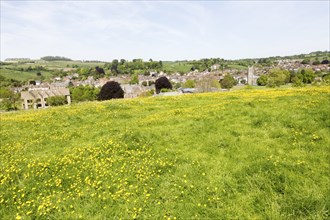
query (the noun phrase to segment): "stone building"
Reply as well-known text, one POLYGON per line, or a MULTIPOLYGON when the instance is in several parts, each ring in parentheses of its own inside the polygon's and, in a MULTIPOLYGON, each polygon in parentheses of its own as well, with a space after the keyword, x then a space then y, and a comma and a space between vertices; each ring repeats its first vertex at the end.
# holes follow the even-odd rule
POLYGON ((140 96, 143 92, 147 91, 147 87, 142 86, 138 85, 134 85, 125 84, 121 85, 121 86, 124 91, 124 98, 134 98, 140 96))
POLYGON ((59 88, 53 87, 55 88, 30 88, 29 91, 22 91, 21 94, 21 99, 23 99, 23 103, 22 105, 23 109, 30 109, 35 108, 33 109, 42 108, 46 108, 49 106, 46 100, 50 97, 57 96, 65 96, 67 100, 67 103, 70 104, 71 102, 70 92, 68 88, 59 87, 59 88))
POLYGON ((248 67, 247 83, 249 85, 253 85, 253 81, 255 80, 253 80, 254 74, 254 67, 252 66, 250 67, 248 67))

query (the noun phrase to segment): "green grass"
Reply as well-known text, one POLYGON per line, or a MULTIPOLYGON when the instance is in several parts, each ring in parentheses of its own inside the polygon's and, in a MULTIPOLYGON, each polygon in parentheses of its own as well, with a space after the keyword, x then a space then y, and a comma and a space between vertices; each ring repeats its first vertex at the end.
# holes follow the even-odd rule
MULTIPOLYGON (((21 71, 9 69, 5 69, 1 68, 0 71, 0 75, 1 75, 8 79, 12 79, 21 81, 36 80, 40 78, 36 75, 38 71, 32 71, 31 72, 25 71, 21 71)), ((39 71, 40 72, 41 72, 43 76, 47 79, 48 79, 51 77, 51 73, 47 71, 39 71)))
POLYGON ((176 72, 182 72, 186 73, 190 71, 191 69, 192 65, 187 62, 178 62, 180 61, 175 62, 167 61, 163 61, 163 68, 165 71, 176 72))
POLYGON ((301 88, 250 90, 241 90, 232 92, 197 94, 172 97, 156 97, 84 103, 42 110, 21 111, 1 114, 0 183, 0 219, 103 219, 107 218, 144 219, 323 219, 329 218, 330 201, 329 197, 330 121, 330 87, 306 87, 301 88))

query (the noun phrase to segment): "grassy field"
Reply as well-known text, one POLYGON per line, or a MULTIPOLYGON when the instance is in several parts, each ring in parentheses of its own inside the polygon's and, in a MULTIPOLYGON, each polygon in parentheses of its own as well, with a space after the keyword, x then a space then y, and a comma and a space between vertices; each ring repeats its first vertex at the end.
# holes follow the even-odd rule
POLYGON ((42 73, 46 80, 47 79, 51 78, 53 70, 57 70, 75 67, 94 68, 97 66, 103 67, 105 63, 92 62, 70 61, 54 61, 50 62, 44 61, 45 62, 27 63, 13 63, 1 66, 0 71, 0 75, 1 75, 8 79, 13 79, 23 81, 34 80, 39 79, 36 74, 38 72, 42 73), (27 71, 25 70, 29 67, 34 68, 40 66, 42 66, 46 68, 48 69, 46 70, 39 70, 27 71), (20 67, 24 69, 24 71, 19 71, 20 67))
POLYGON ((330 199, 330 135, 330 87, 306 87, 285 89, 243 90, 229 92, 197 94, 169 97, 155 97, 84 103, 42 110, 32 110, 1 114, 0 183, 0 219, 158 219, 329 219, 330 199))
POLYGON ((186 73, 190 71, 192 66, 192 65, 187 62, 181 61, 183 62, 178 61, 174 62, 170 61, 163 61, 163 69, 168 72, 168 71, 173 72, 182 72, 186 73))
POLYGON ((34 71, 30 72, 26 71, 21 71, 9 69, 1 69, 0 71, 0 75, 8 79, 12 79, 21 81, 36 80, 40 80, 40 77, 36 76, 37 72, 41 72, 45 79, 49 79, 51 77, 51 73, 47 71, 34 71))

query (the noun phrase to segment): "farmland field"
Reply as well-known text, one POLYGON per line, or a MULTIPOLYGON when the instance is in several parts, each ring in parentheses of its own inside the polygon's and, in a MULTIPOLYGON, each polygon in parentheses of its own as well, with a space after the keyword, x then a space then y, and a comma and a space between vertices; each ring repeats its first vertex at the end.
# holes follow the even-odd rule
POLYGON ((0 181, 0 219, 167 219, 329 219, 330 208, 330 87, 293 88, 254 90, 239 90, 230 92, 195 94, 172 97, 155 97, 83 103, 40 110, 1 113, 0 181))

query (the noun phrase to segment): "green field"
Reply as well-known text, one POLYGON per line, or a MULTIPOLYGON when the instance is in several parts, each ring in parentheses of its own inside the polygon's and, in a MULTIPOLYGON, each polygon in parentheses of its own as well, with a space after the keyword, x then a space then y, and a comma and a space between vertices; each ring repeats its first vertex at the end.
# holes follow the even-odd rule
POLYGON ((229 92, 196 94, 171 97, 155 97, 83 103, 40 110, 21 111, 1 114, 0 183, 0 219, 188 219, 329 219, 330 201, 330 101, 330 87, 307 87, 303 88, 241 90, 229 92))
POLYGON ((13 79, 21 81, 36 80, 40 80, 35 73, 40 72, 46 79, 50 79, 54 70, 65 70, 66 68, 79 67, 90 68, 94 68, 97 66, 103 67, 105 63, 103 62, 97 63, 99 62, 92 62, 70 61, 50 61, 52 62, 42 61, 44 62, 39 61, 34 63, 9 63, 5 65, 1 65, 0 71, 0 75, 8 79, 13 79), (45 70, 39 70, 27 71, 27 67, 35 68, 39 66, 45 67, 45 70), (23 71, 19 71, 22 67, 23 71))
MULTIPOLYGON (((36 80, 40 80, 40 77, 39 77, 35 74, 39 71, 34 71, 30 72, 26 71, 21 71, 9 69, 1 69, 0 71, 0 75, 8 79, 12 79, 21 81, 36 80)), ((51 73, 48 71, 40 71, 45 78, 45 79, 49 79, 51 77, 51 73)))
POLYGON ((189 62, 183 61, 178 61, 174 62, 170 61, 163 61, 163 67, 164 71, 171 72, 181 72, 186 73, 190 71, 192 66, 189 62))

